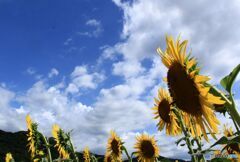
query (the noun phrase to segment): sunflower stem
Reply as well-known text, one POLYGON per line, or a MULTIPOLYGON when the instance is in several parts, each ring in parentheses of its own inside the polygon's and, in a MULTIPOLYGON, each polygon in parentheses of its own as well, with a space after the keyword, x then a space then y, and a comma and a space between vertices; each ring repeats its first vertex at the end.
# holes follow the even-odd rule
POLYGON ((233 97, 231 93, 230 95, 230 99, 232 102, 232 106, 230 110, 229 108, 229 113, 231 116, 234 124, 238 132, 239 132, 239 129, 238 129, 240 126, 240 116, 237 110, 237 108, 233 97))
POLYGON ((73 154, 74 158, 75 158, 76 162, 79 162, 79 160, 75 152, 75 150, 73 146, 72 142, 70 138, 70 134, 69 136, 69 140, 70 144, 73 154))
POLYGON ((97 162, 98 161, 96 157, 93 155, 91 155, 91 158, 93 162, 97 162))
POLYGON ((128 158, 129 162, 132 162, 132 160, 128 153, 127 149, 123 146, 122 145, 122 149, 125 153, 128 158))
MULTIPOLYGON (((202 149, 201 138, 197 136, 196 136, 195 140, 198 146, 198 148, 202 153, 202 149)), ((200 159, 201 162, 205 162, 206 160, 204 154, 201 154, 200 159)), ((191 117, 191 121, 192 125, 194 125, 193 127, 195 135, 197 135, 196 127, 195 126, 192 119, 191 117)))
POLYGON ((236 120, 232 120, 236 129, 238 133, 239 135, 240 133, 240 132, 236 122, 234 121, 236 120))
POLYGON ((192 158, 191 161, 193 162, 197 162, 197 159, 195 155, 194 154, 194 153, 191 142, 189 138, 190 136, 188 132, 185 127, 181 114, 179 113, 177 109, 174 108, 173 110, 177 117, 180 124, 180 126, 184 134, 186 140, 185 140, 187 145, 192 158))
POLYGON ((43 134, 39 132, 43 139, 44 143, 46 146, 46 147, 48 154, 49 162, 52 162, 51 152, 50 149, 49 144, 46 138, 43 134))

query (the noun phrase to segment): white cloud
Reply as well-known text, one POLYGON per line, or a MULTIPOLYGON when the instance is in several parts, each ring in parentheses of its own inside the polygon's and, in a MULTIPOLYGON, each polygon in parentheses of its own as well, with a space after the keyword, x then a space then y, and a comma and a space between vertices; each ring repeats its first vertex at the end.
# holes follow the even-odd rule
POLYGON ((113 74, 122 76, 129 77, 137 76, 143 72, 144 72, 145 69, 143 68, 139 62, 133 61, 122 61, 120 62, 114 63, 113 66, 113 74))
POLYGON ((51 78, 58 75, 59 73, 59 72, 56 68, 52 68, 48 75, 49 78, 51 78))
POLYGON ((11 106, 11 102, 15 100, 15 93, 5 88, 1 87, 0 88, 0 93, 1 97, 0 104, 0 128, 7 131, 15 131, 24 128, 22 124, 24 122, 24 118, 22 118, 22 116, 17 114, 16 112, 16 108, 11 106))
POLYGON ((105 76, 103 74, 95 72, 91 73, 90 74, 89 70, 87 66, 76 66, 74 70, 71 75, 71 84, 70 82, 66 90, 67 93, 75 93, 79 92, 79 89, 82 88, 86 88, 93 89, 97 88, 97 85, 105 79, 105 76))
POLYGON ((102 26, 101 21, 95 19, 91 19, 87 21, 86 21, 85 25, 89 27, 90 28, 94 28, 90 31, 80 32, 77 33, 80 35, 90 37, 95 37, 95 38, 99 37, 104 30, 102 26))
POLYGON ((101 22, 96 20, 97 19, 91 19, 87 21, 86 24, 86 25, 91 26, 97 26, 95 27, 101 26, 101 22))
POLYGON ((121 8, 124 14, 124 22, 122 34, 123 41, 115 45, 111 51, 116 51, 112 55, 121 54, 126 61, 133 60, 141 61, 145 58, 150 58, 156 54, 156 48, 160 46, 161 48, 165 48, 165 35, 170 34, 176 37, 181 34, 183 38, 189 39, 189 47, 192 51, 193 56, 198 58, 203 71, 203 73, 213 76, 214 82, 230 72, 232 68, 236 66, 240 61, 239 52, 240 54, 240 37, 239 33, 240 19, 233 19, 233 17, 240 17, 240 6, 237 0, 229 2, 222 0, 217 3, 213 1, 210 2, 205 0, 196 2, 194 1, 170 1, 164 0, 160 1, 156 0, 140 0, 129 3, 118 0, 114 0, 115 4, 121 8))

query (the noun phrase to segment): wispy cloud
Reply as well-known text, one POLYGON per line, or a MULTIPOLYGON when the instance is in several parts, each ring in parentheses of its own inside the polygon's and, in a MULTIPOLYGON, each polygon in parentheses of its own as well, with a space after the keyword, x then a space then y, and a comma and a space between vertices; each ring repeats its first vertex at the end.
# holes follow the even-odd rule
POLYGON ((72 38, 68 38, 64 43, 65 46, 66 44, 66 46, 70 44, 73 40, 72 38))
POLYGON ((38 73, 35 68, 31 67, 29 67, 29 69, 28 67, 26 71, 25 71, 28 75, 33 76, 36 80, 40 80, 43 76, 43 75, 38 73))
POLYGON ((91 37, 95 37, 95 38, 99 37, 104 30, 102 26, 101 21, 95 19, 91 19, 87 21, 86 21, 85 25, 89 27, 89 31, 79 32, 76 34, 83 36, 91 37))
POLYGON ((58 75, 59 73, 59 72, 56 68, 52 68, 48 75, 49 78, 51 78, 58 75))

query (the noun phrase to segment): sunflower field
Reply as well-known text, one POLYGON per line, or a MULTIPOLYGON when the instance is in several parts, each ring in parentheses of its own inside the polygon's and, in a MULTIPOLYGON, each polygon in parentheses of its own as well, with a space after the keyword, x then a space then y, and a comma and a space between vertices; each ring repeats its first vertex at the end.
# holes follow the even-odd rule
MULTIPOLYGON (((167 136, 172 136, 176 138, 176 146, 187 147, 192 162, 204 162, 210 160, 206 158, 206 155, 212 154, 211 161, 240 161, 240 116, 234 100, 234 94, 232 91, 233 84, 240 70, 240 64, 228 75, 220 81, 221 87, 209 84, 210 77, 201 74, 201 70, 198 64, 197 59, 192 56, 191 53, 187 53, 188 40, 183 40, 179 37, 175 40, 170 36, 166 36, 166 50, 158 48, 157 51, 163 64, 167 69, 166 77, 163 80, 168 88, 159 87, 158 94, 154 99, 152 110, 153 120, 157 120, 157 127, 159 131, 164 131, 167 136), (229 114, 234 127, 229 127, 226 125, 222 125, 215 113, 229 114), (203 147, 205 143, 209 143, 209 148, 203 147), (214 142, 210 142, 210 138, 214 138, 214 142), (219 131, 221 127, 225 131, 219 131)), ((31 119, 30 115, 26 116, 28 144, 27 146, 33 162, 96 162, 100 160, 91 153, 89 146, 84 148, 82 160, 77 156, 75 148, 71 138, 70 132, 65 132, 59 125, 55 124, 52 127, 52 136, 56 142, 54 146, 57 150, 59 155, 58 159, 53 159, 48 138, 38 130, 38 124, 31 119)), ((156 142, 161 143, 161 141, 156 141, 155 137, 151 136, 146 133, 137 136, 134 147, 135 151, 130 155, 124 144, 124 141, 117 135, 115 131, 111 131, 106 145, 106 153, 104 157, 104 162, 120 162, 124 161, 124 155, 127 161, 132 162, 134 157, 141 162, 156 162, 160 161, 161 150, 156 142)), ((14 162, 14 155, 7 153, 5 159, 6 162, 14 162)))

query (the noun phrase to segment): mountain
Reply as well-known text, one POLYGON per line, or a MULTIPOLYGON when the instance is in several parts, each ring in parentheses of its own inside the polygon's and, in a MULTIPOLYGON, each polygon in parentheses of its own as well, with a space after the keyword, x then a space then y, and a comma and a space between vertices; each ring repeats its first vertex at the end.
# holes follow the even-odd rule
MULTIPOLYGON (((11 132, 7 132, 0 130, 0 160, 1 162, 5 160, 4 158, 5 158, 6 153, 11 152, 16 162, 31 162, 30 157, 30 153, 28 152, 27 143, 27 135, 26 137, 27 132, 25 131, 21 131, 13 133, 11 132)), ((161 162, 175 162, 175 160, 178 160, 178 162, 184 162, 184 161, 177 159, 168 159, 163 157, 159 157, 159 160, 161 160, 161 162)), ((52 146, 51 150, 52 155, 53 159, 56 159, 58 156, 57 150, 53 147, 52 146)), ((94 155, 99 158, 99 162, 103 162, 104 156, 100 155, 94 155)), ((49 138, 49 143, 53 146, 54 146, 54 142, 53 138, 49 138)), ((82 153, 80 153, 78 152, 77 154, 81 162, 82 160, 82 153)), ((133 162, 137 162, 136 157, 135 159, 134 157, 133 162)))

